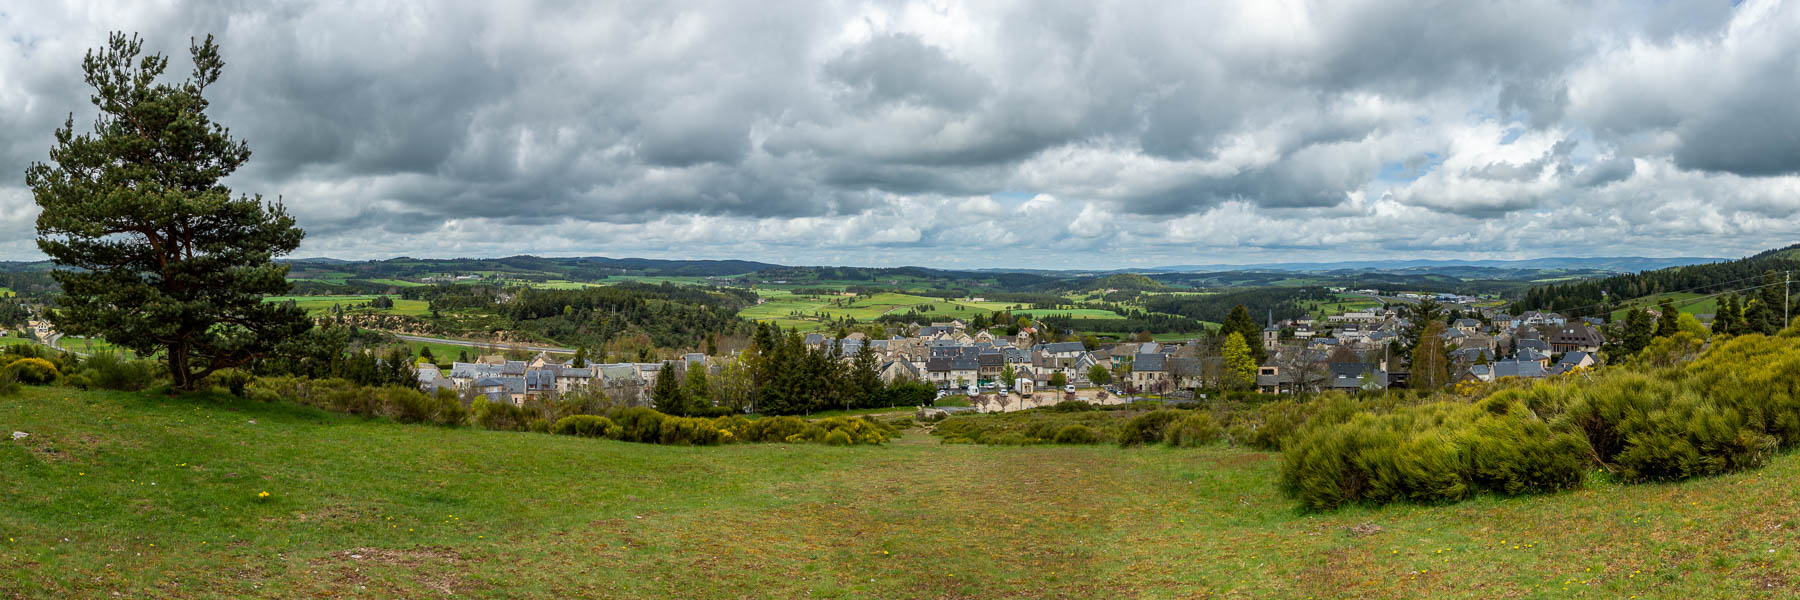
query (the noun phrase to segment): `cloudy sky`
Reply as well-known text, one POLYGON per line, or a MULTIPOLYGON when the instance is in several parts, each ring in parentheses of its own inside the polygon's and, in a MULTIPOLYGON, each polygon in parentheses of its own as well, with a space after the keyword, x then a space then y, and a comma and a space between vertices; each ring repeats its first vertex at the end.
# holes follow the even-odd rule
POLYGON ((211 93, 215 118, 249 143, 255 156, 229 183, 236 191, 283 197, 309 235, 297 255, 348 258, 556 255, 741 258, 783 263, 1071 268, 1313 260, 1631 255, 1739 256, 1800 239, 1800 5, 1777 2, 1256 2, 566 2, 70 2, 8 2, 0 18, 0 260, 40 259, 31 240, 36 209, 22 171, 47 157, 53 131, 72 111, 79 124, 94 118, 80 74, 80 57, 114 30, 138 32, 184 74, 189 36, 217 35, 228 66, 211 93))

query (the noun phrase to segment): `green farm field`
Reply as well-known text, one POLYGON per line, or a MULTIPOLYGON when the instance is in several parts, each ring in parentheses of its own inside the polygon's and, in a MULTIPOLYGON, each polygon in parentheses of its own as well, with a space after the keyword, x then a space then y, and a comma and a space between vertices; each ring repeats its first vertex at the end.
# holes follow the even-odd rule
MULTIPOLYGON (((272 296, 263 298, 265 302, 285 302, 291 300, 295 301, 297 306, 314 316, 328 313, 334 305, 347 307, 353 304, 365 304, 380 296, 376 295, 333 295, 329 296, 272 296)), ((358 309, 363 311, 382 312, 402 315, 421 316, 429 313, 429 303, 423 300, 411 300, 389 296, 394 303, 393 308, 380 310, 368 308, 358 309)))
POLYGON ((1667 298, 1672 300, 1678 311, 1688 314, 1709 314, 1716 313, 1719 301, 1717 297, 1702 294, 1686 292, 1679 292, 1644 297, 1631 300, 1611 314, 1613 320, 1622 320, 1632 308, 1656 308, 1661 300, 1667 298))
POLYGON ((930 311, 923 313, 935 320, 965 319, 1010 308, 1016 304, 995 302, 949 301, 928 297, 897 293, 882 293, 864 297, 840 296, 797 296, 788 291, 759 289, 758 293, 767 301, 761 304, 744 308, 739 313, 740 317, 773 322, 786 328, 799 327, 803 330, 826 328, 825 322, 813 318, 815 314, 823 313, 833 318, 854 318, 860 321, 872 321, 886 314, 903 314, 916 307, 929 307, 930 311))
POLYGON ((1305 514, 1277 488, 1278 455, 1226 448, 1002 447, 944 444, 915 430, 883 447, 755 444, 710 447, 669 447, 547 435, 395 424, 210 394, 182 397, 48 387, 0 399, 0 422, 30 437, 0 444, 0 597, 315 598, 319 597, 616 598, 1791 598, 1800 575, 1800 543, 1792 536, 1800 500, 1800 458, 1783 454, 1759 471, 1672 484, 1621 486, 1597 483, 1572 493, 1516 498, 1484 497, 1449 506, 1400 505, 1305 514))

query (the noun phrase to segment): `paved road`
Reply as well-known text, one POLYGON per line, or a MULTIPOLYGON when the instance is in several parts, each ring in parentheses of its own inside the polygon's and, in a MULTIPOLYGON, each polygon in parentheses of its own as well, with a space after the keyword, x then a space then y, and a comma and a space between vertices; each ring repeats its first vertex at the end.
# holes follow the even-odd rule
MULTIPOLYGON (((407 341, 412 341, 481 348, 492 347, 504 350, 513 348, 514 344, 508 344, 427 337, 401 334, 394 334, 396 338, 407 341)), ((576 353, 576 349, 545 346, 527 345, 518 345, 517 347, 528 351, 570 354, 576 353)))

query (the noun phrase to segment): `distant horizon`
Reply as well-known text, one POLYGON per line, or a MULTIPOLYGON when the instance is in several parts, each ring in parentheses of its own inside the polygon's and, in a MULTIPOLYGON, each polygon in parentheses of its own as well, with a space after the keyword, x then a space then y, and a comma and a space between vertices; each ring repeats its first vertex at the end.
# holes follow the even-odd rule
POLYGON ((1523 258, 1379 258, 1312 261, 1307 260, 1245 263, 1220 263, 1200 262, 1131 267, 1070 268, 997 266, 983 267, 960 266, 948 267, 923 264, 891 264, 887 265, 851 264, 790 263, 746 258, 694 257, 675 258, 635 255, 573 254, 541 254, 529 252, 502 256, 423 256, 407 255, 378 258, 351 259, 332 256, 283 257, 277 260, 288 262, 319 260, 339 261, 352 263, 385 261, 399 259, 438 260, 496 260, 519 257, 548 258, 589 258, 729 262, 734 261, 751 262, 790 267, 921 268, 952 271, 982 271, 999 270, 1062 271, 1068 272, 1138 270, 1202 267, 1250 267, 1292 265, 1340 265, 1374 263, 1429 263, 1451 265, 1470 263, 1495 262, 1515 263, 1554 260, 1617 260, 1622 259, 1721 261, 1740 259, 1750 255, 1731 257, 1688 255, 1654 256, 1620 255, 1572 256, 1552 255, 1523 258))

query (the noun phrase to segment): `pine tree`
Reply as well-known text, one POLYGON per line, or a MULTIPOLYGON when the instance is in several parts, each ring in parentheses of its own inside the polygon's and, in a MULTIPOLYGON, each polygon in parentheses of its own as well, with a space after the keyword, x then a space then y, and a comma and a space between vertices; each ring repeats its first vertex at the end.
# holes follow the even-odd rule
POLYGON ((304 333, 313 325, 301 310, 261 299, 288 292, 287 267, 272 260, 295 250, 304 235, 280 203, 264 203, 259 195, 234 197, 220 181, 249 160, 249 148, 207 117, 206 88, 218 80, 224 64, 211 36, 188 50, 195 66, 190 78, 177 84, 156 83, 169 64, 162 54, 143 56, 141 39, 113 33, 106 48, 87 53, 82 65, 98 114, 93 132, 76 135, 72 115, 56 133, 49 164, 33 163, 25 177, 41 210, 37 219, 38 247, 60 267, 51 273, 64 291, 47 317, 63 334, 101 337, 144 356, 161 351, 176 390, 193 391, 207 375, 270 355, 284 341, 304 333))
POLYGON ((578 346, 571 362, 572 368, 587 368, 588 348, 584 345, 578 346))
POLYGON ((1656 322, 1655 337, 1667 337, 1672 336, 1678 331, 1677 322, 1680 313, 1674 305, 1672 298, 1665 298, 1660 301, 1658 310, 1661 315, 1656 322))
POLYGON ((1744 334, 1762 334, 1767 335, 1775 332, 1774 324, 1779 321, 1779 315, 1771 315, 1768 305, 1759 298, 1753 298, 1748 300, 1742 311, 1741 322, 1739 326, 1740 332, 1744 334))
POLYGON ((1652 319, 1646 311, 1633 308, 1627 315, 1625 326, 1625 331, 1620 343, 1621 351, 1624 356, 1634 356, 1650 343, 1655 331, 1652 319))
POLYGON ((654 408, 658 411, 668 415, 683 416, 688 414, 688 401, 679 376, 672 363, 665 361, 658 372, 655 384, 652 389, 652 400, 654 408))
POLYGON ((1735 293, 1724 297, 1719 303, 1712 325, 1712 329, 1715 334, 1734 334, 1736 330, 1736 318, 1737 314, 1735 293))
POLYGON ((864 344, 853 357, 848 377, 848 387, 853 397, 851 404, 855 407, 874 407, 883 395, 884 387, 880 374, 875 353, 869 344, 864 344))

